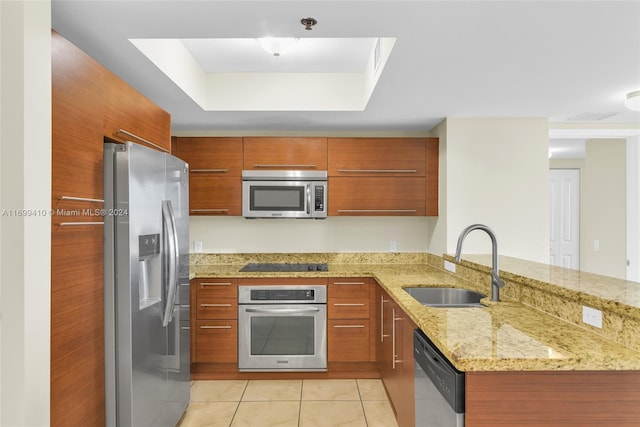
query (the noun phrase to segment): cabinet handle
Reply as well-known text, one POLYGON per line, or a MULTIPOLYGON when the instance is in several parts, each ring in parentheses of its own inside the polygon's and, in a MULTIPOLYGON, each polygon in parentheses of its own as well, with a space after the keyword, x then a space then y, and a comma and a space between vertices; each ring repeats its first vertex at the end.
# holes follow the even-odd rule
POLYGON ((201 307, 230 307, 233 305, 229 304, 200 304, 201 307))
POLYGON ((186 326, 183 326, 179 328, 182 330, 190 330, 190 327, 186 326))
POLYGON ((393 318, 392 327, 392 369, 395 370, 396 368, 396 364, 401 363, 403 361, 398 359, 398 355, 396 353, 396 329, 395 322, 399 320, 403 320, 404 319, 400 317, 396 317, 395 313, 395 309, 392 309, 392 314, 393 318))
POLYGON ((189 211, 194 212, 207 212, 222 213, 226 213, 230 210, 227 208, 221 208, 219 209, 192 209, 189 211))
POLYGON ((260 168, 317 168, 317 165, 313 164, 254 164, 253 167, 260 168))
POLYGON ((396 366, 396 349, 395 332, 396 328, 395 327, 395 318, 396 320, 395 313, 395 309, 392 308, 392 320, 393 318, 392 327, 392 369, 395 370, 396 366))
POLYGON ((366 326, 364 325, 335 325, 332 327, 337 328, 363 328, 366 326))
POLYGON ((95 222, 86 221, 82 222, 64 222, 57 224, 62 227, 67 226, 78 226, 97 225, 104 225, 104 222, 95 222))
POLYGON ((379 212, 394 213, 414 213, 418 211, 415 209, 338 209, 337 212, 340 213, 375 213, 379 212))
POLYGON ((61 196, 60 195, 59 200, 81 201, 85 202, 98 203, 104 203, 104 199, 85 198, 79 197, 65 196, 61 196))
POLYGON ((389 302, 389 301, 384 299, 384 296, 381 296, 381 330, 380 341, 384 343, 384 338, 390 336, 384 334, 384 304, 389 302))
POLYGON ((169 152, 170 151, 165 148, 160 146, 145 139, 127 131, 122 129, 121 129, 116 132, 117 133, 121 133, 134 138, 138 140, 154 147, 160 150, 165 152, 169 152))
POLYGON ((334 285, 363 285, 366 283, 364 282, 333 282, 334 285))
POLYGON ((204 325, 199 327, 201 328, 199 329, 231 329, 232 327, 233 326, 227 325, 218 326, 210 325, 204 325))
POLYGON ((230 286, 233 284, 230 282, 220 282, 216 283, 204 282, 199 284, 199 285, 204 287, 207 286, 230 286))
POLYGON ((220 173, 227 173, 228 171, 228 169, 191 169, 190 172, 195 173, 205 173, 209 172, 220 173))
POLYGON ((362 303, 335 303, 332 305, 337 306, 363 306, 366 304, 362 303))
POLYGON ((417 173, 417 170, 413 169, 338 169, 337 172, 352 173, 417 173))

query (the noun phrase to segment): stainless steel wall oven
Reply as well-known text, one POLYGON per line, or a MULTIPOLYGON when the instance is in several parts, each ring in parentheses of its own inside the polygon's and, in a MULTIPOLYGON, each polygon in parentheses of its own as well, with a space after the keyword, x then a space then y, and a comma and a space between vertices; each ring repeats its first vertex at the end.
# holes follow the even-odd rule
POLYGON ((266 286, 239 286, 238 291, 238 354, 240 371, 327 371, 326 308, 326 285, 268 285, 266 286))

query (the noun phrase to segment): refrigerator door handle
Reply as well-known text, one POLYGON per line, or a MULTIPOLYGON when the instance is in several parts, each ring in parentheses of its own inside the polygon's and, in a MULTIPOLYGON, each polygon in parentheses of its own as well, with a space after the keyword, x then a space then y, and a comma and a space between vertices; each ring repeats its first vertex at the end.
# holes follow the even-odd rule
POLYGON ((170 199, 162 202, 163 221, 167 234, 166 238, 168 253, 168 288, 165 300, 164 312, 162 318, 163 327, 167 327, 173 317, 173 309, 177 287, 177 270, 179 257, 178 248, 178 237, 176 228, 175 217, 170 199))

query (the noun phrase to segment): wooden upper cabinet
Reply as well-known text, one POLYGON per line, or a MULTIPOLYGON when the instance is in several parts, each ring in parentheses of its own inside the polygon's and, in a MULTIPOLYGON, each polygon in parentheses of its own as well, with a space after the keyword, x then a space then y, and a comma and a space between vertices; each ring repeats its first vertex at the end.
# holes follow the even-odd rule
POLYGON ((421 177, 425 176, 426 165, 425 160, 426 147, 424 138, 328 138, 328 176, 406 176, 421 177))
POLYGON ((323 137, 244 137, 244 170, 250 170, 327 170, 327 138, 323 137))
POLYGON ((103 235, 102 218, 87 213, 103 207, 103 114, 104 68, 53 30, 51 55, 52 89, 52 223, 51 230, 50 397, 50 425, 104 425, 105 415, 104 345, 103 235))
POLYGON ((356 215, 375 216, 425 216, 425 177, 391 177, 330 177, 328 181, 329 192, 328 197, 328 216, 352 216, 356 215))
POLYGON ((111 72, 105 71, 105 99, 104 136, 119 142, 131 141, 157 149, 161 147, 169 152, 171 148, 171 120, 169 114, 133 88, 127 83, 111 72))
MULTIPOLYGON (((102 128, 104 85, 104 68, 83 52, 56 32, 52 32, 52 187, 53 209, 66 207, 58 204, 65 202, 64 197, 72 197, 94 199, 103 199, 103 137, 102 128)), ((102 205, 85 204, 79 207, 101 209, 102 205)))
POLYGON ((426 158, 425 187, 426 192, 425 197, 425 215, 430 216, 438 216, 439 211, 438 202, 438 197, 439 191, 438 187, 439 167, 439 138, 426 138, 426 158))
POLYGON ((241 215, 241 178, 243 153, 242 152, 242 138, 210 137, 174 137, 173 151, 176 156, 190 164, 190 215, 214 215, 237 216, 241 215))
POLYGON ((191 173, 214 173, 226 176, 241 176, 243 164, 242 137, 177 137, 175 145, 174 155, 189 163, 191 173))

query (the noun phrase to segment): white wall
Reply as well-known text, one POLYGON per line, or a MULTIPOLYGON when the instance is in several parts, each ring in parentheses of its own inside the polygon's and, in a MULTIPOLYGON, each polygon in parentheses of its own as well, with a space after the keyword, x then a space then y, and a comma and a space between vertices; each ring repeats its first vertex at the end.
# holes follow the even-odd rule
POLYGON ((0 323, 0 426, 45 426, 49 424, 50 308, 50 217, 46 214, 50 208, 51 168, 51 34, 50 2, 37 0, 0 1, 0 212, 0 323), (38 216, 21 216, 22 209, 35 209, 38 216))
POLYGON ((581 192, 581 264, 581 270, 626 279, 626 247, 626 200, 627 196, 626 185, 626 139, 598 139, 587 141, 585 163, 581 178, 581 187, 586 190, 581 192), (597 239, 600 249, 595 250, 594 243, 597 239))
MULTIPOLYGON (((446 194, 446 248, 449 253, 455 252, 458 235, 467 226, 474 223, 482 223, 493 229, 497 237, 499 254, 535 261, 547 263, 549 251, 548 150, 548 122, 546 118, 448 118, 446 125, 446 177, 443 189, 446 194)), ((485 233, 474 231, 464 243, 463 253, 490 253, 490 241, 485 233)))

